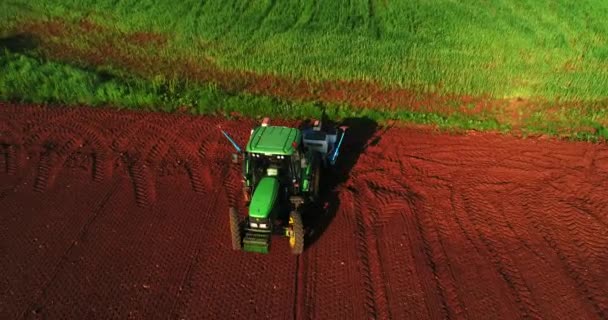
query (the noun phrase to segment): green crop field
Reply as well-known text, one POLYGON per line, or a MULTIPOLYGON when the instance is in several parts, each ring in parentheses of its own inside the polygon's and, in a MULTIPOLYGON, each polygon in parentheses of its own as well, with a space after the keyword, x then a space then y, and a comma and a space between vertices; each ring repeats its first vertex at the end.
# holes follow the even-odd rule
POLYGON ((532 0, 458 1, 442 0, 374 1, 282 1, 206 0, 161 1, 70 0, 54 1, 12 1, 0 3, 0 34, 4 49, 1 56, 0 99, 149 108, 171 111, 183 106, 200 113, 227 110, 253 115, 278 109, 285 116, 304 116, 315 111, 314 105, 322 104, 342 115, 367 115, 380 119, 393 118, 448 127, 505 130, 516 128, 533 132, 558 133, 565 131, 576 137, 604 136, 608 122, 608 2, 600 0, 567 1, 532 0), (31 46, 18 45, 27 35, 36 37, 31 46), (342 88, 346 97, 336 97, 335 91, 342 88), (366 94, 370 85, 380 94, 366 94), (469 101, 484 108, 467 108, 469 101), (406 94, 410 99, 393 98, 406 94))

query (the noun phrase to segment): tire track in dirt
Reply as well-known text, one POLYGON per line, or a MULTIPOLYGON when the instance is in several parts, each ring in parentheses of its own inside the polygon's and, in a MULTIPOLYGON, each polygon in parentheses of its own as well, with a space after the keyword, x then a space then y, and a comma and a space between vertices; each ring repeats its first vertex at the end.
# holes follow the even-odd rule
POLYGON ((58 264, 52 267, 52 272, 48 281, 42 285, 40 291, 36 296, 32 297, 26 309, 21 313, 25 317, 32 313, 36 314, 40 312, 41 305, 38 301, 41 297, 47 294, 47 291, 56 280, 62 268, 68 261, 68 257, 70 253, 74 249, 78 242, 81 242, 91 227, 91 226, 98 218, 103 211, 104 205, 105 207, 112 196, 118 191, 119 182, 116 180, 109 189, 95 206, 90 215, 81 228, 76 237, 69 245, 59 260, 58 264))
MULTIPOLYGON (((603 292, 593 285, 594 281, 589 279, 586 275, 585 268, 576 265, 577 257, 575 253, 577 249, 571 247, 565 250, 561 248, 551 227, 546 223, 546 219, 552 220, 549 215, 542 218, 538 218, 534 215, 526 215, 536 230, 540 233, 547 244, 556 254, 563 268, 568 276, 576 285, 577 290, 585 297, 585 301, 589 303, 593 308, 594 312, 602 318, 605 318, 605 311, 602 302, 603 292)), ((539 202, 539 199, 532 199, 529 195, 525 194, 521 196, 523 200, 522 206, 530 212, 535 212, 532 204, 539 202)), ((551 204, 540 198, 540 204, 545 208, 552 208, 551 211, 555 211, 551 204)), ((568 247, 569 241, 562 245, 568 247)))
POLYGON ((301 254, 296 258, 295 269, 294 293, 293 310, 293 319, 295 320, 304 319, 303 308, 303 303, 305 303, 305 298, 304 280, 306 277, 306 271, 307 267, 305 263, 305 255, 301 254))
POLYGON ((431 213, 432 209, 425 206, 417 208, 420 223, 424 226, 420 231, 424 231, 423 237, 429 242, 431 250, 429 253, 433 258, 428 258, 437 280, 438 290, 442 291, 446 301, 446 314, 447 318, 468 318, 465 308, 458 291, 458 286, 452 274, 452 268, 443 239, 450 239, 450 233, 444 222, 446 218, 434 218, 431 213))
MULTIPOLYGON (((430 208, 417 207, 416 203, 425 201, 408 186, 406 181, 398 182, 390 177, 404 173, 406 169, 402 163, 398 161, 398 167, 393 170, 393 166, 384 166, 385 170, 381 172, 375 172, 365 175, 365 177, 357 176, 357 179, 366 181, 368 187, 365 191, 374 195, 366 197, 366 203, 378 203, 377 215, 367 214, 368 220, 373 220, 372 226, 385 224, 405 212, 414 212, 424 226, 420 231, 432 230, 435 222, 439 223, 442 219, 434 221, 428 214, 430 208)), ((457 286, 450 272, 450 265, 441 241, 434 232, 425 232, 421 234, 423 242, 429 240, 431 251, 427 256, 431 267, 436 270, 437 288, 443 296, 445 292, 445 314, 447 318, 462 317, 465 312, 457 291, 457 286), (434 263, 435 258, 439 263, 434 263)), ((374 159, 377 164, 382 159, 374 159)), ((376 283, 383 282, 377 278, 376 283)), ((387 300, 377 298, 376 301, 387 300)))
MULTIPOLYGON (((170 314, 177 316, 178 309, 178 303, 182 290, 187 287, 188 283, 192 281, 192 276, 195 264, 199 261, 200 255, 201 253, 199 249, 203 240, 201 236, 193 245, 193 249, 195 252, 191 257, 188 263, 187 267, 184 271, 182 276, 180 277, 181 281, 179 286, 180 290, 176 299, 170 310, 170 314)), ((215 192, 211 200, 207 202, 207 206, 202 210, 203 213, 207 213, 212 212, 216 205, 220 194, 215 192)), ((204 232, 205 221, 201 221, 200 225, 196 228, 199 230, 199 234, 204 232)))
POLYGON ((67 134, 64 141, 66 141, 62 146, 55 151, 53 150, 44 154, 40 162, 38 170, 38 175, 34 185, 34 189, 39 192, 43 192, 49 187, 53 186, 55 179, 56 181, 57 176, 63 165, 70 155, 74 153, 77 149, 81 148, 84 141, 82 138, 76 138, 70 137, 69 139, 67 134))
POLYGON ((580 213, 580 217, 592 218, 603 230, 608 230, 608 213, 605 211, 606 203, 602 204, 601 198, 594 201, 594 190, 590 190, 588 194, 581 194, 581 188, 585 188, 587 186, 582 186, 576 190, 575 189, 576 195, 569 192, 559 192, 563 197, 562 201, 566 206, 580 213))
MULTIPOLYGON (((511 203, 494 202, 490 204, 495 210, 495 219, 493 224, 505 231, 503 233, 508 240, 510 244, 518 244, 518 248, 523 252, 528 251, 543 262, 546 262, 544 255, 529 242, 535 239, 527 239, 520 234, 529 229, 519 210, 505 210, 505 207, 510 207, 511 203), (508 217, 505 212, 514 212, 508 217), (511 219, 516 216, 518 219, 511 219), (525 249, 523 251, 520 245, 525 249)), ((523 187, 517 183, 506 182, 506 178, 502 180, 489 178, 476 179, 471 182, 475 185, 474 190, 477 191, 476 194, 512 194, 523 187)))
MULTIPOLYGON (((430 220, 428 220, 427 229, 433 229, 434 225, 439 234, 443 234, 443 237, 447 239, 452 239, 447 232, 447 228, 444 223, 444 218, 440 217, 430 220)), ((488 157, 488 154, 477 152, 473 152, 467 151, 462 154, 461 155, 458 149, 458 155, 453 157, 455 158, 462 159, 459 161, 466 161, 469 159, 469 155, 471 154, 476 157, 481 156, 488 157)), ((464 227, 462 218, 457 218, 457 221, 460 226, 460 228, 464 233, 467 239, 467 242, 474 244, 473 240, 470 235, 465 231, 469 227, 464 227)), ((494 233, 488 232, 489 236, 484 238, 482 233, 479 239, 485 240, 484 242, 488 248, 492 248, 488 242, 489 238, 491 242, 492 237, 494 233)), ((462 210, 457 210, 454 206, 454 195, 455 193, 453 187, 450 187, 451 193, 452 212, 462 212, 462 210)), ((427 160, 420 157, 414 156, 412 160, 416 161, 418 163, 417 166, 422 165, 422 167, 427 166, 420 160, 427 160)), ((444 151, 440 148, 432 153, 439 154, 444 154, 449 151, 444 151)), ((442 260, 438 265, 444 266, 447 264, 449 265, 449 260, 442 260)), ((494 252, 490 251, 493 255, 496 261, 501 262, 495 258, 500 257, 502 260, 502 257, 494 252)), ((444 255, 439 254, 434 256, 443 257, 447 257, 447 251, 444 249, 443 251, 444 255)), ((535 307, 531 302, 526 303, 528 309, 532 309, 535 307)), ((440 247, 438 248, 446 248, 440 245, 430 246, 434 248, 440 247)), ((452 290, 452 296, 457 297, 457 294, 452 290)), ((477 248, 475 248, 476 252, 484 256, 486 255, 481 254, 477 248)), ((441 178, 438 182, 445 182, 445 179, 441 178)), ((503 267, 499 265, 499 272, 503 270, 503 267)), ((484 160, 488 163, 492 163, 492 160, 484 160)), ((463 310, 462 303, 460 305, 460 310, 463 310)), ((470 212, 471 210, 467 208, 466 212, 470 212)), ((449 267, 445 270, 449 273, 449 267)), ((472 176, 469 174, 465 174, 465 176, 472 176)), ((465 203, 471 202, 469 198, 469 201, 465 201, 465 203)), ((421 173, 425 171, 417 170, 421 173)), ((514 270, 510 270, 512 274, 514 270)), ((504 273, 503 274, 503 278, 505 278, 504 273)), ((537 312, 533 310, 534 313, 538 313, 537 312)), ((422 228, 423 231, 426 228, 422 228)), ((521 284, 519 287, 522 288, 521 284)), ((485 166, 480 166, 482 168, 485 166)), ((477 172, 479 170, 478 166, 477 172)))
POLYGON ((151 139, 145 139, 146 128, 150 119, 144 118, 136 119, 130 123, 126 123, 116 129, 116 137, 112 143, 113 149, 119 152, 132 182, 137 204, 142 207, 146 207, 156 199, 156 189, 150 172, 145 162, 145 158, 142 159, 142 154, 138 151, 137 147, 142 144, 151 139))
POLYGON ((18 162, 17 157, 18 159, 17 152, 13 145, 0 145, 0 153, 2 153, 2 159, 1 166, 8 175, 14 175, 20 166, 16 163, 18 162))
POLYGON ((388 224, 381 229, 392 241, 380 241, 379 246, 381 249, 382 265, 385 270, 386 278, 383 280, 387 283, 388 289, 388 296, 387 298, 393 319, 430 319, 432 313, 429 309, 425 295, 424 283, 420 278, 421 274, 417 271, 416 264, 417 258, 413 251, 416 249, 410 239, 412 238, 410 224, 413 215, 396 216, 397 220, 393 220, 394 225, 388 224), (400 217, 402 224, 396 224, 400 217))
POLYGON ((371 191, 366 188, 355 194, 354 205, 354 212, 356 227, 355 233, 364 286, 366 291, 366 300, 365 305, 368 312, 368 317, 376 319, 386 319, 390 318, 390 313, 388 309, 388 302, 386 298, 386 289, 382 284, 382 277, 377 250, 376 238, 371 224, 366 222, 367 219, 377 221, 377 214, 374 210, 370 210, 361 202, 370 200, 371 191))
POLYGON ((525 280, 516 266, 512 258, 507 253, 503 246, 504 240, 495 239, 494 235, 499 234, 507 237, 506 230, 498 231, 494 221, 500 221, 500 217, 493 215, 497 210, 484 200, 477 197, 477 193, 469 193, 468 191, 460 190, 463 197, 466 209, 470 219, 478 233, 481 240, 490 254, 492 260, 506 283, 512 288, 515 299, 518 302, 520 310, 525 317, 540 318, 540 315, 533 298, 529 287, 525 280), (478 212, 491 214, 491 219, 483 218, 477 215, 478 212))
MULTIPOLYGON (((421 220, 420 212, 414 212, 415 220, 415 228, 420 238, 422 251, 425 263, 430 269, 429 271, 432 275, 429 279, 434 279, 433 292, 434 295, 439 302, 435 305, 439 310, 433 312, 429 310, 433 318, 440 316, 442 319, 450 318, 450 312, 447 298, 439 279, 436 259, 433 255, 433 251, 426 231, 421 220)), ((427 288, 430 289, 429 285, 427 282, 427 288)))
POLYGON ((469 252, 467 258, 469 262, 474 262, 480 272, 465 278, 473 281, 482 279, 494 285, 491 287, 486 287, 485 290, 479 290, 476 285, 470 286, 467 284, 463 291, 468 289, 471 295, 479 297, 483 296, 489 305, 477 305, 478 299, 471 299, 467 302, 477 308, 477 312, 488 316, 494 313, 494 317, 499 317, 500 314, 505 314, 517 307, 509 297, 501 293, 506 291, 508 284, 504 282, 501 274, 495 268, 494 263, 487 258, 488 254, 479 247, 484 245, 479 244, 471 231, 472 229, 468 221, 467 216, 466 205, 456 189, 453 186, 449 188, 449 201, 452 220, 452 229, 456 229, 464 238, 462 242, 468 244, 458 251, 465 255, 469 252), (490 293, 490 290, 500 294, 496 297, 490 293), (502 290, 504 285, 506 290, 502 290), (473 256, 469 253, 475 253, 473 256))
MULTIPOLYGON (((161 140, 162 142, 160 147, 148 149, 146 144, 145 150, 148 152, 144 154, 143 159, 146 159, 149 163, 151 165, 161 161, 161 159, 165 158, 171 144, 176 153, 184 157, 184 165, 188 173, 188 176, 191 182, 192 188, 195 192, 200 193, 204 190, 201 170, 201 163, 194 150, 196 149, 194 144, 185 142, 182 137, 175 135, 159 126, 154 125, 148 127, 162 134, 161 140)), ((180 121, 173 122, 170 126, 176 128, 181 127, 187 118, 180 121)), ((194 125, 191 121, 188 125, 194 125)))
MULTIPOLYGON (((575 243, 584 261, 585 269, 590 271, 591 275, 601 274, 608 266, 608 257, 603 253, 608 252, 608 228, 601 213, 606 206, 608 202, 604 197, 596 197, 608 184, 596 175, 595 158, 589 159, 589 154, 595 156, 599 154, 595 146, 591 146, 584 154, 584 166, 576 166, 577 170, 570 168, 548 183, 543 185, 543 189, 547 189, 547 185, 553 189, 553 193, 548 193, 554 204, 556 216, 560 218, 560 223, 554 225, 560 227, 562 233, 570 235, 570 243, 575 243)), ((557 159, 561 153, 557 153, 552 156, 557 159)), ((604 288, 608 290, 608 283, 604 288)))
MULTIPOLYGON (((94 179, 99 182, 106 176, 111 176, 114 165, 109 161, 105 150, 109 150, 107 143, 100 133, 100 128, 92 124, 87 113, 81 114, 77 117, 73 110, 68 111, 60 109, 55 116, 46 116, 49 122, 40 129, 31 133, 24 143, 29 146, 36 145, 41 145, 43 140, 55 144, 64 144, 64 150, 60 149, 58 154, 50 153, 42 161, 39 170, 40 172, 36 189, 42 191, 49 186, 65 161, 75 150, 68 148, 76 143, 82 145, 84 141, 69 141, 69 137, 75 133, 84 134, 87 142, 91 142, 92 148, 97 150, 93 154, 95 163, 93 170, 94 179), (80 126, 79 121, 86 124, 80 126)), ((151 177, 154 173, 149 172, 149 168, 145 165, 140 167, 130 167, 141 205, 147 203, 149 199, 154 199, 156 196, 153 190, 153 183, 151 177)), ((191 152, 183 152, 186 156, 185 168, 191 176, 192 186, 195 191, 201 192, 203 187, 203 180, 210 180, 201 177, 201 165, 198 157, 188 156, 191 152)), ((143 127, 149 126, 148 119, 143 118, 137 125, 129 127, 130 123, 125 123, 122 128, 124 134, 113 144, 114 149, 129 148, 124 145, 125 138, 133 140, 143 127)), ((169 148, 162 149, 161 155, 157 155, 158 151, 156 145, 150 151, 155 158, 148 162, 154 162, 165 156, 163 152, 169 148)), ((169 135, 169 138, 173 138, 179 152, 188 147, 183 144, 180 139, 176 139, 175 136, 169 135)), ((110 112, 98 112, 103 117, 117 119, 116 115, 110 112)), ((192 117, 186 129, 197 126, 197 122, 192 117)))
POLYGON ((4 164, 6 172, 11 175, 14 175, 18 169, 24 166, 26 161, 24 152, 23 151, 23 134, 21 129, 9 124, 11 123, 0 122, 0 147, 2 147, 4 158, 4 164))
POLYGON ((77 122, 69 123, 69 128, 83 136, 91 151, 93 158, 93 177, 95 181, 100 182, 113 176, 113 164, 114 160, 111 154, 111 147, 107 140, 102 127, 96 124, 96 120, 89 117, 87 117, 81 121, 85 124, 81 124, 77 122))
MULTIPOLYGON (((548 262, 548 253, 546 248, 539 249, 535 247, 534 243, 540 240, 535 232, 529 233, 524 237, 526 230, 532 231, 532 229, 526 221, 522 214, 524 212, 513 203, 497 202, 489 203, 494 208, 493 212, 497 214, 496 219, 492 219, 491 226, 500 233, 504 235, 504 239, 500 242, 500 251, 508 253, 510 260, 518 273, 525 282, 526 288, 522 296, 526 299, 526 303, 533 304, 536 308, 537 314, 551 315, 559 318, 559 313, 554 313, 553 308, 540 311, 545 306, 540 299, 548 293, 537 290, 538 286, 533 279, 542 279, 547 282, 548 275, 538 272, 538 266, 542 265, 551 266, 548 262), (509 211, 509 217, 504 213, 509 211)), ((513 194, 522 187, 514 188, 504 189, 505 185, 502 185, 505 194, 513 194)), ((561 289, 556 282, 552 286, 552 294, 561 289)))
MULTIPOLYGON (((238 186, 242 179, 238 174, 238 169, 235 165, 228 161, 228 157, 216 157, 208 162, 208 165, 212 173, 224 173, 215 177, 214 181, 220 180, 222 189, 228 200, 229 206, 239 208, 238 194, 237 192, 238 186)), ((212 155, 221 154, 229 155, 231 146, 223 144, 221 146, 219 140, 215 140, 209 148, 206 143, 204 152, 212 155)), ((242 210, 238 211, 242 214, 242 210)), ((220 138, 218 134, 218 139, 220 138)))
POLYGON ((315 310, 315 305, 307 302, 313 301, 317 287, 318 280, 317 275, 318 271, 314 262, 317 260, 317 250, 309 249, 303 255, 303 263, 297 267, 305 267, 303 286, 298 288, 298 292, 302 292, 303 297, 296 297, 295 303, 300 305, 294 311, 294 320, 305 319, 314 320, 315 310))
MULTIPOLYGON (((434 226, 433 221, 440 223, 443 219, 434 219, 427 213, 433 211, 424 205, 427 196, 419 190, 418 192, 414 191, 408 184, 412 185, 412 180, 409 178, 402 179, 401 183, 397 183, 389 177, 383 180, 393 181, 393 185, 384 190, 400 190, 399 194, 401 199, 397 204, 397 209, 399 213, 410 212, 413 216, 420 236, 422 240, 425 256, 435 279, 436 287, 436 291, 440 300, 442 313, 445 318, 450 319, 454 316, 458 317, 462 317, 465 311, 457 291, 454 281, 449 272, 450 266, 443 244, 438 236, 439 229, 434 226), (407 211, 402 209, 407 207, 407 211), (435 228, 435 232, 431 231, 435 228)), ((397 158, 398 167, 394 173, 395 176, 399 175, 403 177, 417 176, 413 172, 426 178, 430 177, 424 170, 409 163, 397 158)))
POLYGON ((14 175, 18 169, 24 166, 25 162, 25 157, 22 149, 23 143, 23 135, 22 130, 12 125, 8 122, 0 121, 0 145, 2 148, 5 161, 5 168, 8 174, 14 175))
MULTIPOLYGON (((565 213, 563 208, 557 208, 557 205, 563 201, 558 198, 554 199, 552 204, 543 210, 543 219, 546 219, 547 212, 550 218, 554 218, 555 216, 559 216, 558 212, 563 214, 565 213)), ((542 178, 531 181, 534 185, 546 186, 544 185, 551 185, 550 182, 564 177, 564 174, 556 174, 552 172, 549 172, 542 178)), ((561 152, 561 148, 560 151, 553 153, 543 152, 539 158, 538 153, 532 152, 525 153, 532 156, 537 157, 536 160, 543 156, 550 158, 560 158, 561 152)), ((511 232, 516 234, 515 229, 520 230, 525 229, 523 225, 519 225, 514 229, 510 224, 511 232)), ((589 239, 593 242, 594 237, 591 235, 584 237, 581 239, 589 239)), ((570 220, 564 216, 564 220, 560 221, 560 225, 564 225, 564 222, 570 220)), ((541 189, 537 190, 550 196, 551 192, 543 192, 541 189)), ((545 168, 555 168, 554 166, 546 164, 545 168)), ((539 230, 540 223, 535 223, 535 227, 539 230)), ((523 221, 520 219, 509 219, 512 221, 523 221)), ((586 248, 593 248, 593 245, 587 245, 586 248)), ((529 162, 529 159, 522 159, 522 162, 526 161, 529 162)), ((546 239, 547 237, 546 233, 542 236, 546 239)), ((573 229, 571 224, 569 224, 571 230, 573 229)), ((518 211, 511 210, 511 212, 516 212, 518 211)), ((503 218, 507 218, 506 217, 503 213, 503 218)), ((550 169, 554 171, 559 169, 550 169)), ((523 244, 526 241, 521 240, 523 244)), ((583 244, 578 244, 582 247, 583 247, 583 244)), ((508 221, 508 219, 504 219, 502 220, 508 221)), ((527 244, 526 248, 530 248, 527 244)), ((572 182, 567 184, 572 185, 572 182)), ((521 218, 525 219, 523 215, 521 218)), ((571 214, 569 217, 572 218, 571 214)), ((567 169, 565 168, 561 170, 567 169)))
POLYGON ((204 175, 204 182, 203 184, 209 188, 212 188, 214 181, 212 174, 213 171, 211 167, 212 160, 208 158, 213 154, 212 149, 213 151, 218 140, 206 136, 205 139, 200 139, 203 137, 196 135, 196 141, 201 141, 198 149, 197 153, 202 165, 205 169, 203 173, 204 175))
POLYGON ((20 123, 21 130, 18 130, 23 133, 30 132, 39 127, 53 127, 57 121, 61 121, 67 118, 73 117, 78 111, 73 108, 53 108, 52 112, 48 112, 49 108, 41 106, 25 106, 21 105, 16 108, 19 108, 19 112, 13 112, 15 106, 10 106, 1 110, 0 111, 5 115, 7 120, 10 122, 20 123))
MULTIPOLYGON (((458 292, 458 286, 451 271, 450 261, 442 239, 452 239, 454 235, 450 235, 451 231, 444 223, 445 217, 434 219, 431 213, 433 209, 424 205, 416 208, 418 221, 423 226, 419 229, 423 240, 427 243, 431 251, 427 256, 430 260, 430 265, 436 267, 437 289, 444 293, 446 301, 445 308, 446 316, 461 318, 466 311, 458 292)), ((423 175, 425 180, 429 180, 429 174, 420 167, 412 166, 408 163, 404 164, 397 158, 393 158, 391 166, 384 165, 382 173, 375 174, 366 178, 373 181, 382 181, 382 187, 376 182, 367 182, 371 189, 376 191, 377 201, 369 201, 373 203, 378 203, 386 219, 390 219, 394 213, 412 211, 405 208, 413 206, 412 201, 421 201, 425 203, 416 192, 412 191, 407 185, 409 180, 417 175, 423 175), (408 178, 400 183, 390 177, 400 176, 408 178)), ((434 189, 445 188, 446 180, 438 178, 438 185, 434 189)), ((381 162, 382 158, 370 160, 369 164, 381 162)), ((362 176, 355 176, 360 180, 362 176)))
POLYGON ((319 239, 308 247, 304 253, 306 263, 305 278, 305 294, 302 312, 307 319, 326 319, 337 318, 370 319, 370 307, 366 304, 368 295, 358 258, 360 254, 358 241, 356 240, 357 224, 355 216, 355 198, 354 189, 340 189, 338 196, 339 206, 331 224, 319 239))
MULTIPOLYGON (((149 121, 141 121, 124 132, 117 140, 117 148, 121 150, 138 150, 138 154, 133 154, 128 165, 129 171, 133 181, 137 203, 143 207, 147 207, 153 204, 157 199, 156 181, 154 177, 158 163, 149 163, 150 154, 157 144, 166 145, 171 142, 178 143, 177 140, 171 133, 149 121), (158 139, 151 139, 146 135, 150 135, 158 139)), ((187 119, 181 119, 176 125, 182 124, 187 119)))
POLYGON ((53 155, 58 146, 71 147, 77 140, 77 138, 73 137, 71 132, 63 129, 59 129, 52 139, 46 139, 54 129, 44 127, 27 138, 24 143, 26 147, 30 147, 34 145, 41 148, 41 160, 38 167, 38 174, 36 178, 35 187, 38 191, 42 192, 46 189, 47 183, 54 168, 56 158, 61 155, 53 155))
POLYGON ((198 210, 206 205, 205 199, 200 199, 188 189, 188 180, 179 175, 163 177, 158 184, 167 196, 160 199, 152 208, 142 208, 136 205, 130 179, 126 174, 120 174, 121 191, 114 195, 90 229, 86 236, 70 254, 68 258, 70 263, 65 266, 40 303, 46 311, 41 315, 51 318, 140 318, 144 319, 167 318, 171 306, 180 294, 179 277, 187 267, 191 255, 195 249, 193 245, 200 233, 197 228, 207 217, 199 214, 198 210), (79 304, 81 308, 71 308, 79 304))
POLYGON ((387 160, 391 162, 391 166, 383 165, 384 171, 366 173, 364 177, 356 176, 358 180, 366 181, 368 189, 376 195, 376 199, 368 199, 367 203, 378 203, 379 211, 382 211, 382 217, 378 222, 383 223, 389 223, 396 217, 400 216, 411 225, 406 228, 413 251, 412 255, 419 275, 419 280, 426 298, 426 317, 437 318, 450 318, 451 306, 460 304, 451 302, 458 298, 452 295, 447 297, 444 286, 437 269, 436 256, 431 244, 430 235, 425 229, 421 210, 415 204, 419 197, 413 190, 405 185, 409 179, 405 179, 398 182, 394 178, 405 170, 401 161, 400 157, 390 154, 374 153, 374 147, 369 152, 377 156, 361 160, 371 165, 387 160), (411 214, 405 216, 406 212, 411 214))
POLYGON ((570 240, 564 249, 573 252, 577 252, 578 259, 570 259, 569 261, 574 265, 580 261, 580 275, 591 293, 591 301, 595 301, 598 314, 604 318, 608 317, 608 296, 600 294, 608 288, 608 283, 600 281, 593 276, 605 274, 605 255, 608 251, 605 244, 606 238, 597 241, 599 230, 588 223, 584 226, 579 226, 580 219, 572 214, 566 214, 566 210, 556 210, 555 213, 559 212, 558 216, 560 221, 560 232, 570 235, 570 240), (595 229, 594 232, 587 232, 595 229), (574 247, 570 247, 573 243, 574 247), (597 263, 603 261, 603 263, 597 263))
MULTIPOLYGON (((34 144, 38 145, 53 141, 58 138, 61 142, 66 141, 65 136, 75 135, 83 139, 82 144, 87 143, 94 153, 93 178, 98 182, 107 177, 111 177, 113 172, 113 167, 109 157, 110 148, 102 127, 96 124, 97 119, 91 119, 88 114, 83 114, 76 118, 74 113, 67 113, 64 118, 55 118, 52 123, 52 127, 43 126, 40 130, 33 130, 27 139, 26 145, 34 144)), ((57 167, 63 165, 63 163, 57 163, 57 167)))
MULTIPOLYGON (((186 142, 183 137, 176 135, 165 129, 161 125, 148 121, 138 121, 132 126, 127 128, 116 141, 115 148, 119 150, 140 150, 138 154, 131 155, 131 162, 128 166, 134 182, 138 204, 145 207, 154 203, 157 197, 154 175, 158 169, 159 164, 165 159, 169 150, 174 150, 182 159, 176 159, 179 165, 183 165, 188 174, 192 189, 199 194, 205 191, 205 182, 210 179, 205 178, 201 161, 196 151, 195 142, 186 142), (145 134, 151 134, 159 138, 157 140, 149 139, 145 134)), ((187 130, 197 125, 196 120, 185 118, 172 118, 162 125, 172 128, 187 130), (186 121, 190 121, 185 126, 186 121)))
POLYGON ((0 244, 0 255, 12 253, 0 260, 0 267, 3 271, 0 278, 7 278, 8 287, 0 288, 0 294, 5 290, 12 294, 0 298, 0 318, 12 318, 22 314, 33 296, 37 296, 44 284, 49 282, 53 275, 53 267, 59 264, 65 251, 89 216, 90 209, 94 207, 105 190, 91 184, 85 180, 77 180, 82 176, 69 171, 56 181, 63 187, 43 193, 33 191, 29 182, 34 180, 36 175, 35 164, 31 164, 28 171, 19 178, 15 186, 0 203, 0 244))
MULTIPOLYGON (((230 163, 227 161, 222 161, 221 159, 215 162, 215 167, 221 167, 223 163, 223 165, 229 169, 222 178, 222 187, 228 199, 229 207, 239 207, 240 200, 239 186, 243 185, 241 183, 242 178, 239 173, 239 167, 230 163)), ((219 148, 222 149, 226 148, 219 148)))
POLYGON ((583 251, 583 252, 591 261, 604 266, 608 266, 606 253, 608 252, 608 244, 606 240, 608 235, 608 228, 600 223, 586 222, 585 225, 581 225, 580 221, 585 215, 584 210, 580 210, 579 206, 572 206, 569 202, 566 206, 575 209, 572 211, 582 213, 576 217, 574 214, 566 215, 562 211, 561 218, 569 232, 574 235, 574 241, 583 251))
POLYGON ((82 148, 85 142, 90 143, 94 149, 96 153, 95 161, 92 169, 93 173, 93 178, 97 181, 101 181, 105 177, 112 174, 112 169, 111 164, 106 158, 109 150, 104 138, 100 132, 100 128, 84 120, 85 126, 78 123, 84 119, 72 110, 71 112, 59 113, 63 116, 52 117, 49 124, 45 123, 37 130, 33 130, 24 141, 25 147, 38 146, 51 146, 42 152, 44 153, 39 168, 39 172, 34 188, 41 192, 52 186, 55 179, 65 162, 73 153, 82 148))

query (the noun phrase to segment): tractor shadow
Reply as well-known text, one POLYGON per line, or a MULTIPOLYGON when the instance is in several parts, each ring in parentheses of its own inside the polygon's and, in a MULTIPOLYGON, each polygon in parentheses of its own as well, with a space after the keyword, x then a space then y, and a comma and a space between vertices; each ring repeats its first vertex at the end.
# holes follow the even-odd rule
POLYGON ((1 38, 0 39, 0 50, 6 50, 10 52, 19 53, 25 53, 38 48, 40 41, 35 35, 27 33, 20 33, 1 38))
MULTIPOLYGON (((5 51, 12 53, 24 55, 24 56, 34 58, 42 58, 44 62, 48 60, 42 49, 42 38, 32 33, 18 33, 4 37, 0 37, 0 52, 5 51)), ((62 61, 63 64, 79 69, 96 74, 102 82, 111 81, 119 77, 112 72, 89 65, 78 63, 73 63, 62 61)), ((163 93, 167 92, 169 88, 163 88, 163 93)))
POLYGON ((369 145, 374 145, 378 143, 379 137, 373 138, 379 128, 377 122, 369 118, 366 117, 362 118, 347 118, 338 123, 324 120, 324 123, 328 128, 340 126, 348 126, 336 163, 333 167, 324 168, 322 172, 320 192, 320 201, 312 205, 306 209, 307 212, 302 216, 304 225, 308 231, 305 237, 305 250, 315 243, 324 233, 330 225, 337 213, 340 206, 340 200, 339 187, 349 179, 350 173, 361 155, 369 145))

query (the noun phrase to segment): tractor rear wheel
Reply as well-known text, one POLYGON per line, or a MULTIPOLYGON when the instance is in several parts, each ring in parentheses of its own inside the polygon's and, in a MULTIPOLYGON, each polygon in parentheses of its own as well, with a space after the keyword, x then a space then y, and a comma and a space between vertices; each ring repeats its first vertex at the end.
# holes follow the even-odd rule
POLYGON ((291 228, 291 233, 289 241, 291 249, 293 254, 298 255, 302 253, 304 248, 304 229, 302 219, 300 213, 296 211, 292 211, 290 214, 289 221, 291 228))
POLYGON ((230 207, 229 212, 230 224, 231 238, 232 246, 233 250, 241 250, 241 245, 242 241, 241 230, 239 224, 239 219, 238 214, 236 208, 232 207, 230 207))
POLYGON ((314 202, 318 201, 320 193, 319 188, 320 190, 320 181, 322 161, 323 161, 322 157, 319 153, 315 153, 315 157, 313 163, 313 173, 311 181, 312 185, 311 184, 312 194, 311 200, 314 202))
POLYGON ((320 193, 319 189, 320 187, 321 166, 321 163, 319 163, 315 169, 314 173, 313 182, 313 191, 314 201, 317 201, 319 197, 320 193))

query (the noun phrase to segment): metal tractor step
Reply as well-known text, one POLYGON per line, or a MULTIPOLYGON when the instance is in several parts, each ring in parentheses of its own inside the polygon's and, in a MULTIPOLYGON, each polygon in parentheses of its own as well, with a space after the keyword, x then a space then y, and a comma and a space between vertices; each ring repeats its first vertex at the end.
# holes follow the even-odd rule
POLYGON ((263 253, 265 254, 269 252, 271 233, 248 231, 243 239, 243 247, 244 251, 251 252, 263 253))

